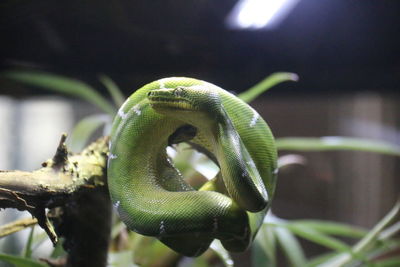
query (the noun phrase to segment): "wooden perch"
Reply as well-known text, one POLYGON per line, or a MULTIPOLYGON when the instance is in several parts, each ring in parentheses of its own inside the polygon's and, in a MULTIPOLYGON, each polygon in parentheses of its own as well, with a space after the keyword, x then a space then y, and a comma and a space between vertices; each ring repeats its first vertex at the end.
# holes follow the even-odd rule
POLYGON ((108 137, 104 137, 91 144, 80 153, 71 155, 68 153, 65 143, 67 135, 63 134, 54 157, 44 162, 41 168, 32 172, 16 171, 0 171, 0 208, 15 208, 19 210, 27 210, 36 218, 38 223, 46 232, 54 244, 58 241, 57 234, 65 237, 64 247, 69 254, 66 266, 105 266, 107 253, 111 213, 110 203, 106 186, 106 165, 108 154, 108 137), (47 209, 51 209, 49 213, 45 213, 47 209), (54 223, 50 222, 49 216, 54 223), (100 238, 102 243, 98 244, 100 238))
POLYGON ((63 203, 67 199, 66 196, 76 192, 83 187, 89 187, 105 185, 105 171, 108 150, 107 145, 108 138, 103 138, 93 143, 80 153, 75 155, 67 156, 65 145, 65 135, 63 135, 55 156, 42 164, 43 168, 37 170, 32 172, 17 171, 0 171, 0 208, 6 208, 10 207, 14 208, 27 209, 26 204, 34 205, 39 204, 47 208, 53 207, 63 203), (25 204, 22 200, 26 200, 25 204))

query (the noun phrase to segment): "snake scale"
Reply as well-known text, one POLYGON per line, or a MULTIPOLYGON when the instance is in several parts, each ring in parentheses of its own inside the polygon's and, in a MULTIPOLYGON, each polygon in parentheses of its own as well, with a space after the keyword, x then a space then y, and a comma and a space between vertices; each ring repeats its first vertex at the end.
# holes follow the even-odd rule
POLYGON ((153 236, 177 252, 187 256, 197 256, 203 253, 214 239, 219 239, 228 251, 238 252, 243 251, 249 246, 262 223, 274 194, 277 172, 277 154, 273 136, 267 124, 254 109, 232 94, 210 83, 196 79, 181 77, 159 79, 144 86, 132 94, 120 108, 112 126, 108 164, 108 184, 112 202, 122 220, 129 229, 143 235, 153 236), (185 181, 166 153, 166 147, 185 141, 209 155, 218 163, 221 172, 197 191, 185 181))

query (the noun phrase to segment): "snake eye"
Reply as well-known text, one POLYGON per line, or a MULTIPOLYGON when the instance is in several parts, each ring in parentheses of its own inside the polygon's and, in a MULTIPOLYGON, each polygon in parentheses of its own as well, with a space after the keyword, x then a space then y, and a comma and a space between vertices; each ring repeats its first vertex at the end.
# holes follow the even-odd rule
POLYGON ((173 92, 174 96, 182 96, 185 90, 183 87, 178 87, 176 88, 175 88, 173 92))

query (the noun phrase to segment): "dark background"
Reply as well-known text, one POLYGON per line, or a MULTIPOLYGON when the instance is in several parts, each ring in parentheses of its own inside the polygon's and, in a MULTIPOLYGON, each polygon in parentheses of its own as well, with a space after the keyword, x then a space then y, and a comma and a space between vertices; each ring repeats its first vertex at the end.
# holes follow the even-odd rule
MULTIPOLYGON (((128 94, 142 84, 163 76, 180 75, 192 76, 214 82, 229 90, 242 91, 274 71, 290 71, 299 74, 300 82, 295 85, 291 84, 281 85, 279 90, 273 90, 271 94, 290 94, 329 93, 341 91, 374 90, 399 92, 400 80, 400 1, 392 0, 345 0, 303 0, 298 3, 286 19, 275 30, 255 31, 228 30, 224 22, 236 1, 220 0, 189 1, 185 0, 162 0, 143 1, 121 0, 29 1, 25 0, 15 1, 7 0, 0 3, 1 13, 0 18, 1 44, 0 55, 2 67, 19 66, 34 66, 46 70, 83 79, 95 84, 98 73, 104 73, 112 77, 128 94)), ((5 93, 17 95, 37 93, 22 88, 8 87, 0 89, 5 93)))

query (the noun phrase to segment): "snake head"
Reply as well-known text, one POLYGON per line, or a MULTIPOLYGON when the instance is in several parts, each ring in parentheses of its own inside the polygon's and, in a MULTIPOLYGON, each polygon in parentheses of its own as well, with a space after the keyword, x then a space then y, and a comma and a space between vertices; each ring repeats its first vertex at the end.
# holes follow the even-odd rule
POLYGON ((170 88, 154 89, 148 92, 148 99, 150 104, 155 111, 161 114, 172 116, 182 120, 187 121, 192 116, 196 116, 197 120, 202 113, 202 116, 215 119, 216 115, 221 106, 219 95, 214 90, 210 90, 209 86, 197 85, 190 86, 178 86, 174 88, 170 88))
POLYGON ((181 86, 175 88, 159 89, 155 89, 148 92, 148 98, 151 105, 155 110, 162 109, 185 110, 196 110, 195 104, 192 100, 186 88, 181 86))

